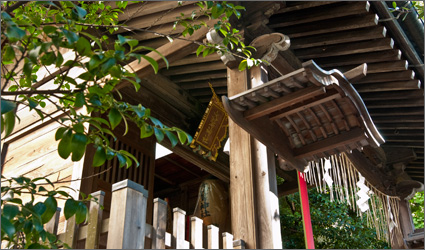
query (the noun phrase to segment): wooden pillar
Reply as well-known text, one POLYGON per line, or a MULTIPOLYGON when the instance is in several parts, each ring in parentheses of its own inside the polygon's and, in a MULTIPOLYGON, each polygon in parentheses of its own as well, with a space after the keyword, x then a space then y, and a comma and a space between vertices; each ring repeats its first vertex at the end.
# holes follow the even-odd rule
MULTIPOLYGON (((235 239, 243 239, 246 243, 247 247, 252 249, 259 248, 257 245, 257 231, 255 215, 253 185, 254 187, 251 154, 251 142, 253 139, 249 134, 230 119, 229 120, 230 155, 230 203, 231 212, 232 232, 235 239)), ((238 69, 231 69, 227 68, 228 80, 228 96, 230 97, 248 89, 248 78, 247 71, 238 72, 238 69)))
POLYGON ((152 233, 153 237, 152 238, 152 249, 165 249, 165 237, 166 233, 167 213, 167 204, 164 200, 157 198, 153 201, 154 205, 153 216, 152 233))
POLYGON ((414 231, 414 225, 412 219, 410 207, 409 202, 402 198, 399 202, 399 221, 401 229, 402 233, 402 239, 398 239, 394 237, 401 237, 401 235, 393 234, 391 240, 391 247, 395 249, 397 248, 400 249, 408 248, 408 246, 404 243, 404 239, 408 238, 408 235, 414 231))
POLYGON ((109 223, 107 247, 109 249, 140 249, 144 248, 145 238, 147 201, 148 191, 141 185, 129 180, 123 180, 123 181, 113 184, 112 189, 112 197, 109 223))
MULTIPOLYGON (((280 229, 280 222, 277 198, 276 174, 273 154, 267 151, 267 148, 230 120, 229 121, 230 155, 230 192, 232 223, 232 230, 233 234, 236 239, 243 239, 246 243, 247 248, 282 248, 280 229), (271 180, 275 181, 270 185, 271 180)), ((240 72, 237 70, 228 69, 228 95, 232 96, 267 82, 267 73, 263 67, 254 67, 248 72, 240 72)))

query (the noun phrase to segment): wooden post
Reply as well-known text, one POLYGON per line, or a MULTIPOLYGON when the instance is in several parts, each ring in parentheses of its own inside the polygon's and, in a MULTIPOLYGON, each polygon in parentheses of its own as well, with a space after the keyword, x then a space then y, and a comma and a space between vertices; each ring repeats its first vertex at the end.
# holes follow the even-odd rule
POLYGON ((165 238, 167 219, 167 202, 161 199, 157 198, 153 200, 154 204, 153 216, 152 243, 152 249, 165 249, 165 238))
POLYGON ((69 246, 69 248, 74 249, 76 248, 78 235, 78 226, 76 223, 75 214, 66 221, 66 226, 65 239, 63 242, 69 246))
POLYGON ((54 235, 57 235, 59 220, 60 216, 61 208, 57 207, 57 210, 54 215, 49 222, 45 224, 45 230, 50 233, 54 235))
POLYGON ((196 249, 203 249, 203 220, 197 217, 193 216, 191 218, 191 243, 193 248, 196 249))
MULTIPOLYGON (((232 231, 235 238, 246 240, 248 248, 254 249, 258 248, 257 243, 257 231, 255 215, 253 185, 254 187, 253 177, 251 151, 251 142, 253 139, 246 131, 241 128, 230 119, 229 120, 230 154, 230 192, 229 192, 231 212, 232 231)), ((248 78, 246 70, 241 72, 237 69, 234 70, 227 68, 228 82, 228 95, 231 96, 238 94, 248 89, 248 78)))
POLYGON ((109 249, 140 249, 144 248, 146 224, 146 216, 148 191, 141 185, 129 180, 123 180, 123 181, 113 184, 112 189, 112 197, 109 223, 107 247, 109 249))
POLYGON ((246 249, 246 244, 244 240, 237 240, 233 242, 233 248, 236 249, 246 249))
POLYGON ((172 242, 172 247, 176 249, 189 249, 189 242, 185 241, 185 230, 186 216, 186 212, 179 208, 174 208, 173 211, 173 234, 174 238, 172 242))
POLYGON ((219 228, 213 225, 209 225, 207 226, 208 234, 208 249, 218 249, 219 247, 219 228))
POLYGON ((85 249, 99 249, 99 242, 102 223, 103 210, 101 207, 104 203, 105 192, 101 191, 98 191, 91 194, 94 198, 96 198, 98 202, 92 201, 90 203, 90 209, 88 222, 87 227, 87 236, 85 245, 85 249))
POLYGON ((225 232, 223 234, 222 232, 223 244, 223 249, 233 249, 233 235, 229 233, 225 232))

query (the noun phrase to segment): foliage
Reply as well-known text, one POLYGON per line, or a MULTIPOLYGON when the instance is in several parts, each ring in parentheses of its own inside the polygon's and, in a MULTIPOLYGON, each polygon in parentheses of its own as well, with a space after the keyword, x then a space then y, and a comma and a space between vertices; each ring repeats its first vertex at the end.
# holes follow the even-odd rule
POLYGON ((55 188, 54 184, 48 179, 42 177, 33 179, 22 177, 12 178, 8 179, 2 176, 2 183, 8 183, 8 186, 1 186, 1 193, 2 197, 1 202, 2 209, 1 218, 1 239, 8 242, 8 248, 57 248, 65 244, 59 241, 56 236, 48 232, 44 229, 44 225, 50 221, 57 211, 58 203, 58 199, 66 200, 64 208, 64 213, 66 220, 75 215, 75 220, 77 224, 87 221, 88 211, 85 201, 96 200, 93 197, 89 196, 82 200, 75 200, 63 189, 69 187, 59 187, 55 188), (44 202, 38 201, 37 197, 45 197, 44 202), (24 197, 25 195, 30 196, 30 200, 26 202, 24 197))
POLYGON ((410 1, 413 7, 413 9, 408 9, 410 8, 406 7, 409 2, 408 3, 407 1, 405 6, 398 7, 397 2, 393 1, 391 6, 390 11, 394 13, 396 19, 400 19, 398 18, 403 17, 402 20, 404 21, 407 16, 410 12, 416 12, 418 16, 418 19, 421 19, 423 23, 424 19, 424 2, 422 1, 410 1))
MULTIPOLYGON (((355 249, 388 248, 387 243, 376 239, 376 230, 366 226, 366 222, 362 218, 357 216, 355 212, 351 211, 347 204, 330 201, 329 194, 323 194, 318 192, 314 189, 309 189, 309 200, 312 224, 315 241, 315 247, 318 249, 355 249)), ((285 248, 290 248, 303 249, 305 248, 301 209, 299 193, 297 193, 280 198, 280 209, 282 232, 282 240, 285 248)))
POLYGON ((414 196, 410 201, 410 207, 411 209, 413 222, 416 229, 424 228, 424 191, 420 191, 422 192, 417 192, 414 196))
POLYGON ((257 66, 262 63, 262 60, 258 59, 252 57, 252 51, 256 50, 254 47, 245 45, 239 30, 233 27, 229 21, 229 20, 233 15, 239 19, 242 15, 240 11, 245 10, 245 8, 226 1, 219 2, 207 1, 200 1, 196 4, 201 8, 197 12, 195 11, 188 17, 182 14, 174 24, 174 30, 177 25, 181 25, 185 28, 182 33, 183 36, 190 35, 196 30, 200 29, 203 26, 210 28, 206 23, 202 21, 201 24, 193 24, 193 21, 202 16, 206 16, 210 19, 218 19, 217 23, 212 28, 216 30, 220 35, 221 33, 223 39, 222 44, 214 44, 210 43, 204 44, 199 44, 196 54, 198 57, 202 52, 202 56, 205 57, 211 54, 218 52, 221 54, 231 54, 240 60, 239 65, 239 70, 242 71, 253 66, 257 66))

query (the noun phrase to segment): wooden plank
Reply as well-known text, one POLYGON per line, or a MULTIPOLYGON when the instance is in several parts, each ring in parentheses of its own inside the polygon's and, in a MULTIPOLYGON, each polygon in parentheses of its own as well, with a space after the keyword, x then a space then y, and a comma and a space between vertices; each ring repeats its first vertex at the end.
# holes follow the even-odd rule
POLYGON ((304 9, 316 7, 335 3, 334 1, 317 1, 313 2, 302 2, 301 4, 293 6, 288 6, 281 9, 276 12, 276 14, 281 13, 286 13, 298 10, 302 10, 304 9))
POLYGON ((223 70, 227 68, 221 60, 219 61, 215 61, 203 63, 197 63, 196 66, 191 65, 187 65, 171 67, 167 70, 165 70, 161 71, 162 74, 167 76, 172 75, 182 75, 186 74, 197 73, 206 71, 223 70))
POLYGON ((370 101, 366 101, 365 103, 368 108, 388 108, 409 107, 423 107, 424 105, 424 99, 423 97, 421 98, 416 98, 401 100, 386 100, 370 101))
POLYGON ((413 136, 405 136, 401 137, 397 136, 386 136, 385 138, 386 142, 424 142, 424 138, 423 137, 413 136))
POLYGON ((227 75, 226 70, 217 70, 219 71, 205 72, 192 74, 186 75, 182 75, 170 76, 170 79, 175 82, 179 84, 195 82, 199 83, 201 81, 205 83, 206 82, 205 80, 215 79, 222 78, 226 79, 227 75))
POLYGON ((292 106, 302 101, 316 96, 325 92, 324 88, 315 86, 311 86, 306 88, 270 101, 255 107, 244 112, 244 117, 248 120, 252 120, 257 118, 263 116, 267 115, 278 110, 292 106))
POLYGON ((99 242, 101 230, 102 218, 103 214, 103 210, 101 207, 104 203, 105 192, 101 191, 96 192, 91 194, 93 198, 97 199, 97 202, 91 201, 90 206, 88 222, 87 227, 88 229, 86 238, 85 249, 99 249, 99 242))
MULTIPOLYGON (((193 2, 189 1, 174 2, 172 1, 164 1, 152 2, 148 1, 148 2, 133 4, 129 3, 127 7, 124 12, 119 14, 118 19, 120 21, 122 21, 134 18, 141 16, 160 12, 179 7, 179 6, 183 6, 193 4, 193 2)), ((112 2, 113 5, 116 4, 112 2)))
POLYGON ((161 199, 157 198, 154 199, 153 223, 152 228, 153 226, 152 239, 152 249, 165 249, 165 238, 167 219, 167 203, 161 199))
POLYGON ((393 91, 389 92, 389 91, 385 92, 367 93, 362 93, 361 96, 364 101, 383 100, 387 100, 389 99, 394 100, 398 100, 414 98, 419 98, 424 96, 424 92, 422 88, 418 90, 413 90, 397 91, 393 91))
POLYGON ((402 90, 416 90, 420 89, 421 83, 419 80, 410 80, 408 81, 400 81, 381 83, 371 83, 363 85, 357 85, 355 88, 359 93, 370 92, 395 91, 402 90))
POLYGON ((303 59, 307 59, 322 58, 332 56, 352 55, 352 54, 373 52, 380 51, 388 50, 393 48, 394 44, 393 39, 389 38, 382 38, 369 41, 359 41, 355 42, 323 46, 311 48, 295 50, 295 54, 298 58, 303 59))
POLYGON ((379 109, 370 109, 370 114, 375 117, 378 116, 398 115, 423 115, 424 113, 424 109, 422 108, 416 108, 412 107, 414 108, 399 108, 379 109))
POLYGON ((191 218, 191 239, 190 237, 191 244, 194 249, 203 249, 203 220, 197 217, 193 216, 191 218))
POLYGON ((377 73, 369 74, 365 77, 358 81, 354 83, 356 84, 371 83, 385 82, 396 81, 406 81, 413 80, 415 76, 415 74, 413 70, 406 70, 404 71, 391 72, 383 73, 377 73))
POLYGON ((307 102, 304 102, 295 106, 296 107, 287 108, 284 110, 278 111, 270 115, 270 120, 274 120, 282 118, 292 114, 297 113, 308 108, 310 108, 337 98, 341 97, 340 93, 333 91, 329 91, 324 95, 316 98, 307 102))
POLYGON ((197 90, 199 89, 204 90, 207 88, 209 88, 209 84, 210 82, 214 89, 218 88, 227 87, 227 79, 225 78, 220 78, 218 79, 213 79, 206 81, 198 81, 188 82, 178 83, 178 85, 182 88, 186 90, 197 90))
POLYGON ((348 5, 324 6, 320 12, 317 8, 306 9, 282 14, 278 14, 270 18, 270 28, 279 28, 301 24, 305 23, 322 21, 323 20, 359 14, 363 14, 369 12, 370 4, 367 2, 355 2, 348 5))
POLYGON ((386 123, 376 124, 376 126, 379 130, 384 129, 397 129, 395 130, 404 129, 423 129, 424 127, 424 123, 416 122, 418 123, 399 123, 396 121, 393 122, 395 123, 386 123))
POLYGON ((373 119, 374 123, 378 124, 381 123, 393 123, 394 121, 407 122, 424 122, 424 116, 411 116, 408 115, 404 116, 395 116, 381 117, 377 117, 373 119))
POLYGON ((349 30, 354 29, 375 26, 378 24, 378 15, 374 14, 366 14, 368 15, 355 16, 348 18, 345 17, 337 19, 327 20, 304 24, 300 25, 292 26, 285 27, 284 29, 276 28, 275 29, 276 32, 280 32, 287 35, 291 38, 295 38, 308 36, 320 34, 331 33, 339 31, 349 30))
POLYGON ((145 237, 146 212, 148 192, 140 185, 129 180, 126 180, 113 184, 112 191, 112 197, 109 223, 107 247, 109 249, 140 249, 144 247, 145 237))
POLYGON ((207 227, 208 235, 208 249, 219 249, 219 228, 216 226, 212 225, 208 225, 207 227))
POLYGON ((204 63, 208 62, 219 61, 221 62, 220 57, 216 52, 205 57, 201 56, 203 55, 196 56, 196 54, 191 54, 185 57, 170 64, 170 67, 180 66, 184 65, 193 64, 204 63))
MULTIPOLYGON (((383 62, 373 63, 368 63, 367 66, 367 72, 368 74, 377 73, 390 72, 399 71, 403 71, 408 69, 408 64, 407 60, 398 60, 394 61, 383 62)), ((348 65, 344 66, 338 66, 338 70, 342 71, 340 72, 345 72, 352 69, 352 68, 356 66, 357 65, 348 65)), ((324 69, 328 70, 335 69, 332 67, 330 68, 329 67, 324 69)))
POLYGON ((229 233, 225 232, 223 234, 222 232, 223 244, 223 249, 233 249, 233 235, 229 233))
POLYGON ((185 240, 185 232, 186 226, 185 228, 186 220, 186 212, 179 208, 174 208, 173 211, 173 232, 172 247, 176 249, 189 249, 189 244, 190 243, 185 240))
MULTIPOLYGON (((146 15, 140 16, 133 18, 126 22, 126 26, 133 28, 145 28, 172 22, 176 21, 176 17, 180 17, 180 13, 182 13, 186 16, 190 16, 192 12, 201 9, 195 5, 187 5, 189 6, 184 6, 176 8, 168 12, 150 13, 146 13, 146 15)), ((122 28, 117 31, 113 34, 121 33, 128 30, 122 28)))
POLYGON ((300 158, 308 157, 309 156, 335 148, 345 145, 357 142, 365 139, 365 134, 361 128, 357 128, 348 132, 342 133, 314 143, 309 144, 300 148, 295 148, 294 151, 295 157, 300 158))
POLYGON ((382 38, 386 37, 386 28, 383 26, 372 27, 359 29, 336 32, 326 34, 322 34, 308 37, 298 38, 291 38, 291 49, 295 50, 299 49, 330 45, 343 43, 356 42, 367 40, 382 38))
POLYGON ((388 61, 397 60, 401 59, 401 50, 391 49, 393 50, 386 50, 382 51, 365 53, 350 55, 338 56, 323 58, 318 58, 314 61, 322 68, 329 67, 337 67, 347 65, 359 64, 366 63, 383 62, 388 61))

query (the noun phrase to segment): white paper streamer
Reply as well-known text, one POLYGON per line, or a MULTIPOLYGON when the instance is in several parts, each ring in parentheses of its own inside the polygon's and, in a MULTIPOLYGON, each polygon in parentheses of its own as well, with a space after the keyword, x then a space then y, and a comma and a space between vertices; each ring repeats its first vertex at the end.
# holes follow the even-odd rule
POLYGON ((370 190, 365 184, 365 179, 359 172, 359 180, 356 184, 359 189, 360 187, 360 190, 356 193, 359 197, 359 200, 356 201, 356 203, 362 212, 364 212, 368 210, 369 208, 368 200, 371 198, 368 196, 368 191, 370 190))
POLYGON ((331 163, 329 159, 326 159, 324 165, 324 174, 323 179, 326 183, 330 190, 330 200, 333 201, 333 192, 332 187, 333 181, 330 175, 329 175, 331 167, 331 163))

